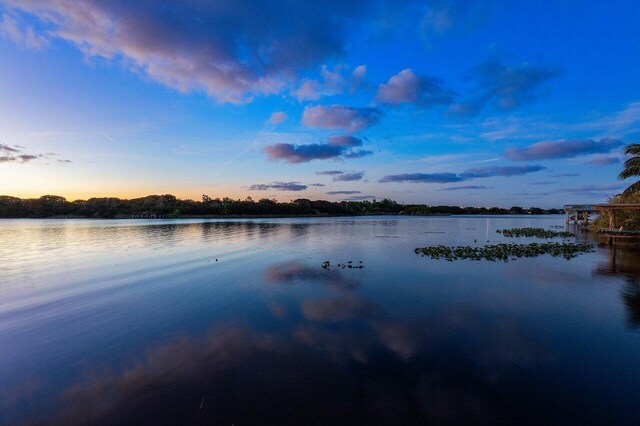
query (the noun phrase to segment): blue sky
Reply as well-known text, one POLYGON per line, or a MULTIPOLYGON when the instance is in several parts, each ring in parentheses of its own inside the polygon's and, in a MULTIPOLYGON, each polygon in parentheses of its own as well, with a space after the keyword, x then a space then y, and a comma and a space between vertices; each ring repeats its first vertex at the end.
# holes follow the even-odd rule
POLYGON ((457 0, 376 2, 199 1, 0 0, 0 194, 19 196, 62 195, 70 199, 104 196, 131 197, 163 192, 197 200, 203 193, 213 197, 341 200, 389 197, 398 201, 434 204, 554 207, 566 203, 602 201, 619 192, 627 183, 618 181, 622 145, 639 141, 640 129, 640 4, 635 1, 550 1, 542 7, 534 2, 457 0))

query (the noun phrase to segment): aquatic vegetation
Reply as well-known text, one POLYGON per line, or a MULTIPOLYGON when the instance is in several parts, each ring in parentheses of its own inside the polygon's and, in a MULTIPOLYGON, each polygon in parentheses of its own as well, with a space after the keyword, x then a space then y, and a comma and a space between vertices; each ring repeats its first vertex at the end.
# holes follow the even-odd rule
POLYGON ((561 231, 555 231, 549 230, 542 228, 536 228, 531 227, 527 228, 498 229, 496 232, 501 234, 506 237, 533 237, 549 239, 552 238, 569 238, 575 236, 573 233, 561 231))
POLYGON ((548 254, 554 257, 563 257, 566 259, 571 259, 581 254, 594 251, 593 245, 586 243, 562 243, 552 242, 550 243, 510 244, 504 244, 488 245, 481 247, 461 246, 453 247, 449 247, 441 245, 437 246, 431 246, 414 249, 415 253, 435 259, 444 259, 449 261, 465 259, 476 260, 488 260, 492 261, 501 260, 505 261, 512 260, 523 257, 535 257, 548 254))
MULTIPOLYGON (((355 265, 354 261, 349 261, 345 263, 341 262, 338 263, 334 266, 337 268, 343 269, 347 268, 352 269, 363 269, 364 265, 362 261, 361 260, 356 264, 355 265)), ((332 266, 330 261, 326 261, 322 263, 321 267, 327 270, 330 270, 331 266, 332 266)))

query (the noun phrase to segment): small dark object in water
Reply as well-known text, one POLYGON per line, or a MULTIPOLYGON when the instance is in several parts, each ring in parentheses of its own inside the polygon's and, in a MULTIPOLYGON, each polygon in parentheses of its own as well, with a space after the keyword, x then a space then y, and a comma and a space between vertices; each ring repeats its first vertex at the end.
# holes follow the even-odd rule
MULTIPOLYGON (((340 262, 335 265, 337 268, 346 269, 344 268, 355 269, 363 269, 364 267, 363 262, 359 260, 359 264, 355 265, 354 266, 354 261, 347 261, 346 263, 340 262)), ((331 265, 330 261, 326 261, 322 263, 321 267, 327 270, 329 270, 332 265, 331 265)))

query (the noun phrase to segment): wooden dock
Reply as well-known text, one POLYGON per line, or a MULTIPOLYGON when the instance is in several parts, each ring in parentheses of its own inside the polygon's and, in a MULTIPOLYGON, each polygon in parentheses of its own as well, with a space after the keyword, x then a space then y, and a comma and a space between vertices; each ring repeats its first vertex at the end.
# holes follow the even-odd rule
POLYGON ((579 225, 588 226, 591 213, 592 214, 599 214, 600 210, 594 205, 580 204, 570 204, 564 206, 566 217, 566 224, 569 225, 573 221, 574 224, 579 225))
POLYGON ((599 234, 606 238, 609 243, 614 244, 618 242, 633 243, 640 243, 640 231, 624 230, 623 225, 618 228, 618 224, 616 220, 616 212, 623 211, 640 211, 640 204, 599 204, 594 206, 600 211, 608 213, 609 217, 609 228, 607 229, 603 228, 598 230, 599 234))

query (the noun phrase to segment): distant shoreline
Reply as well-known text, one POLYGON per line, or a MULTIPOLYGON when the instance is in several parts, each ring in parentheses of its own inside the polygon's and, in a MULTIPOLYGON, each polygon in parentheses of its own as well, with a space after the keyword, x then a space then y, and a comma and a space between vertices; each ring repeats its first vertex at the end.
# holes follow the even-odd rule
POLYGON ((449 214, 444 213, 436 214, 413 214, 382 213, 378 214, 344 214, 308 215, 196 215, 173 217, 151 218, 133 218, 129 216, 101 217, 69 216, 27 217, 0 217, 0 220, 14 220, 18 219, 23 220, 141 220, 172 220, 195 219, 276 219, 299 218, 327 218, 372 217, 388 216, 411 217, 449 217, 472 216, 520 217, 525 216, 533 217, 548 216, 562 216, 558 213, 528 214, 519 214, 479 213, 475 214, 471 213, 449 214))
POLYGON ((302 198, 289 202, 279 202, 264 198, 257 201, 250 198, 243 200, 211 198, 204 194, 201 201, 182 200, 170 194, 164 194, 132 199, 103 198, 69 201, 62 197, 54 195, 45 195, 38 198, 23 199, 9 196, 0 196, 0 218, 116 218, 120 219, 201 218, 266 218, 289 217, 337 217, 395 215, 418 216, 477 215, 487 214, 506 215, 528 214, 533 215, 563 213, 563 209, 545 209, 534 207, 513 206, 509 208, 497 207, 477 207, 453 205, 404 204, 388 199, 365 201, 341 201, 311 200, 302 198))

